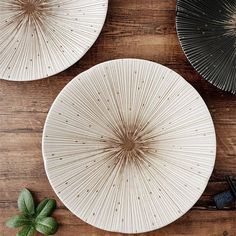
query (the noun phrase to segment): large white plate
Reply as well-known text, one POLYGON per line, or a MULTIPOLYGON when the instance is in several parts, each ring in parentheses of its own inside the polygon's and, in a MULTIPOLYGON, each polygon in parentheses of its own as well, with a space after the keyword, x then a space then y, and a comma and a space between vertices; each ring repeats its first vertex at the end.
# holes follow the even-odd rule
POLYGON ((65 87, 55 101, 47 117, 43 137, 43 153, 46 170, 49 180, 56 193, 65 205, 77 216, 92 225, 105 230, 126 233, 137 233, 151 231, 162 227, 176 220, 190 209, 200 197, 204 190, 214 167, 216 151, 216 143, 214 127, 210 114, 204 102, 196 90, 179 75, 173 71, 159 64, 143 60, 129 59, 110 61, 96 66, 78 76, 65 87))
POLYGON ((58 73, 68 68, 80 59, 88 50, 93 44, 97 38, 101 30, 105 20, 108 4, 108 0, 60 0, 59 1, 51 0, 46 1, 44 0, 0 0, 0 78, 8 80, 25 81, 34 80, 47 77, 58 73))

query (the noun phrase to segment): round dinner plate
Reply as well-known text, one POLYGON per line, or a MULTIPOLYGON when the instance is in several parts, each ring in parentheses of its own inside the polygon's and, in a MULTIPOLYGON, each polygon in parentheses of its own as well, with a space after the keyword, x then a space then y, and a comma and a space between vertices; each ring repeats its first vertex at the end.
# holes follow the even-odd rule
POLYGON ((176 220, 190 209, 203 193, 214 167, 216 151, 216 141, 214 127, 210 114, 203 100, 195 89, 179 75, 173 71, 157 63, 135 59, 123 59, 106 62, 98 65, 79 75, 66 86, 56 99, 51 108, 45 124, 43 136, 43 155, 47 175, 54 190, 65 206, 77 216, 89 224, 108 231, 127 233, 138 233, 150 231, 160 228, 176 220))
POLYGON ((50 0, 46 1, 44 0, 0 0, 0 79, 20 81, 26 81, 39 79, 54 75, 68 68, 80 59, 94 43, 100 33, 105 20, 108 6, 108 0, 58 0, 60 1, 50 0))
POLYGON ((236 0, 177 0, 177 30, 182 47, 190 62, 197 71, 208 81, 222 90, 228 91, 234 94, 236 93, 236 0))

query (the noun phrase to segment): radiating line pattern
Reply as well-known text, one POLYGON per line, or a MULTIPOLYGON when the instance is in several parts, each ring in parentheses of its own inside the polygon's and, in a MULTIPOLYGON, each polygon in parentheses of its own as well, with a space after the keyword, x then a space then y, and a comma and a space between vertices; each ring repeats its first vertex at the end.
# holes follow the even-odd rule
POLYGON ((190 62, 197 71, 208 81, 222 90, 228 91, 234 94, 236 93, 236 0, 177 0, 177 16, 176 20, 177 24, 177 30, 182 47, 190 62))
POLYGON ((188 211, 199 198, 203 192, 207 184, 215 163, 216 146, 214 126, 209 112, 204 102, 196 90, 175 72, 159 64, 147 61, 134 59, 123 59, 106 62, 96 66, 78 76, 64 88, 55 101, 48 115, 45 125, 43 136, 43 153, 46 171, 50 182, 56 193, 66 206, 75 214, 88 223, 104 230, 125 233, 137 233, 155 230, 172 222, 188 211))
POLYGON ((96 40, 101 30, 105 20, 108 4, 108 0, 51 0, 47 1, 43 0, 0 0, 0 79, 23 81, 35 80, 47 77, 58 73, 66 69, 75 63, 83 56, 96 40))

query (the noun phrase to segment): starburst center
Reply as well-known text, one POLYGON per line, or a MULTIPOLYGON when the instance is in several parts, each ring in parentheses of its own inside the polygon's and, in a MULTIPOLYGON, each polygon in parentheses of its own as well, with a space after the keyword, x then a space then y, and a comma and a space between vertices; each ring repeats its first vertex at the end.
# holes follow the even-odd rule
POLYGON ((124 129, 117 137, 117 141, 111 140, 111 146, 115 148, 121 155, 121 156, 125 157, 124 159, 128 158, 126 157, 136 156, 140 156, 149 151, 150 149, 150 144, 145 138, 141 139, 140 134, 137 130, 132 130, 125 128, 124 129))
POLYGON ((28 1, 22 3, 22 8, 25 14, 29 15, 34 14, 37 10, 37 5, 35 3, 28 1))
POLYGON ((122 141, 122 145, 121 145, 123 150, 127 151, 128 152, 133 151, 135 149, 136 145, 135 140, 131 137, 125 137, 120 141, 122 141))
POLYGON ((228 20, 224 22, 225 24, 225 28, 227 31, 226 35, 233 36, 235 36, 236 34, 236 14, 234 13, 228 20))

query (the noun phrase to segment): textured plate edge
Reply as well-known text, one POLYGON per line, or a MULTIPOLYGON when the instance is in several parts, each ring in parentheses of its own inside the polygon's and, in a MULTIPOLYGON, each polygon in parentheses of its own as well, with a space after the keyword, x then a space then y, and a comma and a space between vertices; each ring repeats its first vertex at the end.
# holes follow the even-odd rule
POLYGON ((177 22, 178 15, 176 14, 179 12, 178 8, 179 10, 179 4, 181 0, 177 0, 176 3, 176 13, 175 21, 177 36, 178 36, 178 40, 182 50, 183 51, 185 56, 190 64, 194 69, 197 73, 199 75, 207 82, 212 85, 216 88, 233 95, 236 95, 236 92, 230 90, 224 89, 217 85, 211 81, 207 80, 195 67, 192 60, 190 60, 189 56, 188 56, 180 38, 179 31, 179 26, 177 22))
POLYGON ((104 16, 104 19, 101 25, 101 29, 98 31, 98 35, 96 37, 94 41, 91 45, 90 47, 86 48, 86 49, 81 55, 78 60, 75 61, 75 62, 64 69, 56 72, 52 74, 45 77, 32 79, 26 80, 21 80, 13 78, 14 79, 0 78, 0 80, 16 82, 23 82, 38 81, 44 79, 49 78, 58 74, 65 71, 66 70, 73 66, 81 60, 86 54, 94 45, 100 36, 105 24, 107 18, 109 5, 109 0, 106 0, 106 12, 104 16))
MULTIPOLYGON (((210 121, 212 125, 212 130, 214 133, 214 154, 213 152, 214 158, 211 169, 209 172, 209 176, 206 181, 205 187, 201 193, 199 195, 197 199, 189 209, 181 214, 180 217, 166 224, 161 227, 148 231, 147 231, 134 232, 130 234, 138 235, 137 234, 152 232, 163 228, 177 221, 178 220, 192 209, 192 208, 197 202, 203 194, 206 189, 213 172, 215 165, 216 162, 217 146, 216 131, 213 119, 206 103, 203 99, 202 97, 197 90, 186 80, 179 74, 173 70, 159 63, 152 61, 143 59, 131 58, 125 58, 121 59, 116 59, 103 62, 98 64, 83 72, 79 74, 70 81, 59 93, 52 104, 47 115, 47 117, 45 121, 42 136, 42 154, 45 172, 46 172, 47 178, 49 182, 51 187, 56 195, 60 200, 63 204, 63 205, 67 207, 66 205, 59 195, 58 195, 56 190, 50 180, 48 171, 47 170, 47 165, 46 158, 44 152, 44 138, 48 120, 51 112, 54 106, 54 105, 59 99, 65 88, 66 87, 73 83, 76 79, 84 74, 86 74, 93 70, 102 65, 106 65, 117 61, 131 61, 131 60, 155 64, 175 73, 177 75, 194 90, 195 90, 197 94, 199 94, 200 98, 208 113, 210 121)), ((120 233, 124 234, 129 235, 130 233, 119 231, 110 231, 106 229, 95 226, 87 222, 86 223, 95 228, 97 228, 103 230, 107 232, 120 233)), ((84 220, 79 217, 75 212, 68 208, 69 211, 78 218, 84 222, 84 220)))

